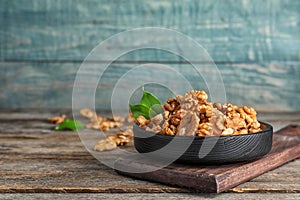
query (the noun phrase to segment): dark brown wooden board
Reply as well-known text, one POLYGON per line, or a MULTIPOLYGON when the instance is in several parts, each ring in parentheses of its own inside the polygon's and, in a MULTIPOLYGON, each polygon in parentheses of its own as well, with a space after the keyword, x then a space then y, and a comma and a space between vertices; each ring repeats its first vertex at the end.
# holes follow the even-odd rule
POLYGON ((153 168, 153 166, 159 166, 159 163, 156 163, 152 160, 143 159, 139 156, 133 157, 129 157, 118 160, 115 164, 118 169, 124 169, 124 171, 117 170, 118 173, 140 179, 158 182, 166 184, 195 189, 202 192, 219 193, 227 190, 249 180, 299 157, 300 157, 300 126, 290 125, 276 132, 273 137, 273 145, 270 153, 258 160, 247 162, 222 165, 214 165, 210 166, 206 165, 193 165, 173 164, 155 171, 146 173, 133 173, 123 172, 129 169, 132 171, 142 168, 153 168))

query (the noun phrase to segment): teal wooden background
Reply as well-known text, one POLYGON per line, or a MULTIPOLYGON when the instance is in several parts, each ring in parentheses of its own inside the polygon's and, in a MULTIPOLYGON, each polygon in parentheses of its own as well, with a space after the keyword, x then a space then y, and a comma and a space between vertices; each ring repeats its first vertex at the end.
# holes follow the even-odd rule
MULTIPOLYGON (((97 44, 116 33, 134 28, 147 27, 151 26, 169 28, 179 31, 193 38, 205 47, 221 71, 226 88, 227 100, 233 103, 251 105, 261 111, 300 111, 300 1, 296 0, 228 0, 224 1, 218 0, 189 0, 185 1, 157 0, 150 1, 134 0, 123 1, 107 0, 0 0, 0 108, 71 108, 73 83, 77 71, 82 61, 97 44)), ((167 64, 184 70, 184 75, 201 90, 201 81, 189 70, 190 66, 179 57, 163 52, 159 52, 152 50, 143 50, 125 55, 115 62, 106 73, 105 88, 96 92, 96 108, 109 108, 110 104, 109 94, 111 89, 122 74, 133 67, 138 63, 155 62, 167 64)), ((94 62, 102 62, 100 58, 94 62)))

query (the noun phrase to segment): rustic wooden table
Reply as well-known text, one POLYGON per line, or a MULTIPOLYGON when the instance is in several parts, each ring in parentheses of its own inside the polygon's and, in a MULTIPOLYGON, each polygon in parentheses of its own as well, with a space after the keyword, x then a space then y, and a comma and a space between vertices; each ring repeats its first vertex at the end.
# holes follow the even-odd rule
MULTIPOLYGON (((40 111, 36 110, 26 111, 16 111, 2 110, 0 116, 0 199, 14 199, 19 198, 26 199, 49 198, 72 199, 77 198, 92 199, 96 198, 105 199, 164 199, 168 198, 177 199, 209 199, 213 198, 218 199, 300 199, 300 159, 293 161, 223 193, 219 194, 209 194, 197 193, 196 191, 137 180, 119 175, 113 170, 102 164, 88 153, 83 146, 76 132, 67 131, 61 132, 52 131, 53 124, 47 123, 46 119, 55 115, 63 113, 65 111, 40 111)), ((300 113, 272 114, 260 114, 260 119, 270 122, 276 130, 288 124, 300 124, 300 113)), ((70 111, 66 112, 71 116, 70 111)))

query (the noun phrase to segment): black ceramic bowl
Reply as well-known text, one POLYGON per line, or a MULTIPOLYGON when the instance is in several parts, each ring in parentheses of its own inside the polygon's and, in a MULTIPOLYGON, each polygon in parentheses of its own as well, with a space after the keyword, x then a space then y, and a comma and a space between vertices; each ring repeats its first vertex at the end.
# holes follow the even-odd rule
POLYGON ((134 144, 137 151, 141 153, 146 153, 144 155, 159 159, 167 159, 174 158, 174 162, 189 163, 214 164, 229 163, 258 159, 269 152, 272 146, 272 142, 273 130, 272 126, 264 122, 260 122, 263 130, 257 133, 232 136, 223 136, 217 137, 213 136, 209 137, 202 137, 198 136, 194 137, 188 136, 171 136, 160 134, 156 134, 152 132, 146 131, 134 124, 134 144))

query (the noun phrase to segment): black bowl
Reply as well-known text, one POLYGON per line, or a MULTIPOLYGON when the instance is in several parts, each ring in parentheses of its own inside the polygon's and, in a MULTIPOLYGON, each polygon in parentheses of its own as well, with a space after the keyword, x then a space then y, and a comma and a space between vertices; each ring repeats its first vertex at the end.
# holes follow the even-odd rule
POLYGON ((234 163, 234 162, 247 161, 257 159, 268 153, 272 146, 272 142, 273 130, 272 126, 264 122, 261 122, 263 130, 257 133, 231 136, 222 136, 218 137, 214 136, 206 137, 195 136, 197 137, 185 136, 170 136, 161 134, 157 134, 148 131, 135 125, 133 129, 134 133, 134 143, 136 150, 146 156, 156 159, 163 159, 174 160, 174 162, 188 163, 211 164, 234 163))

